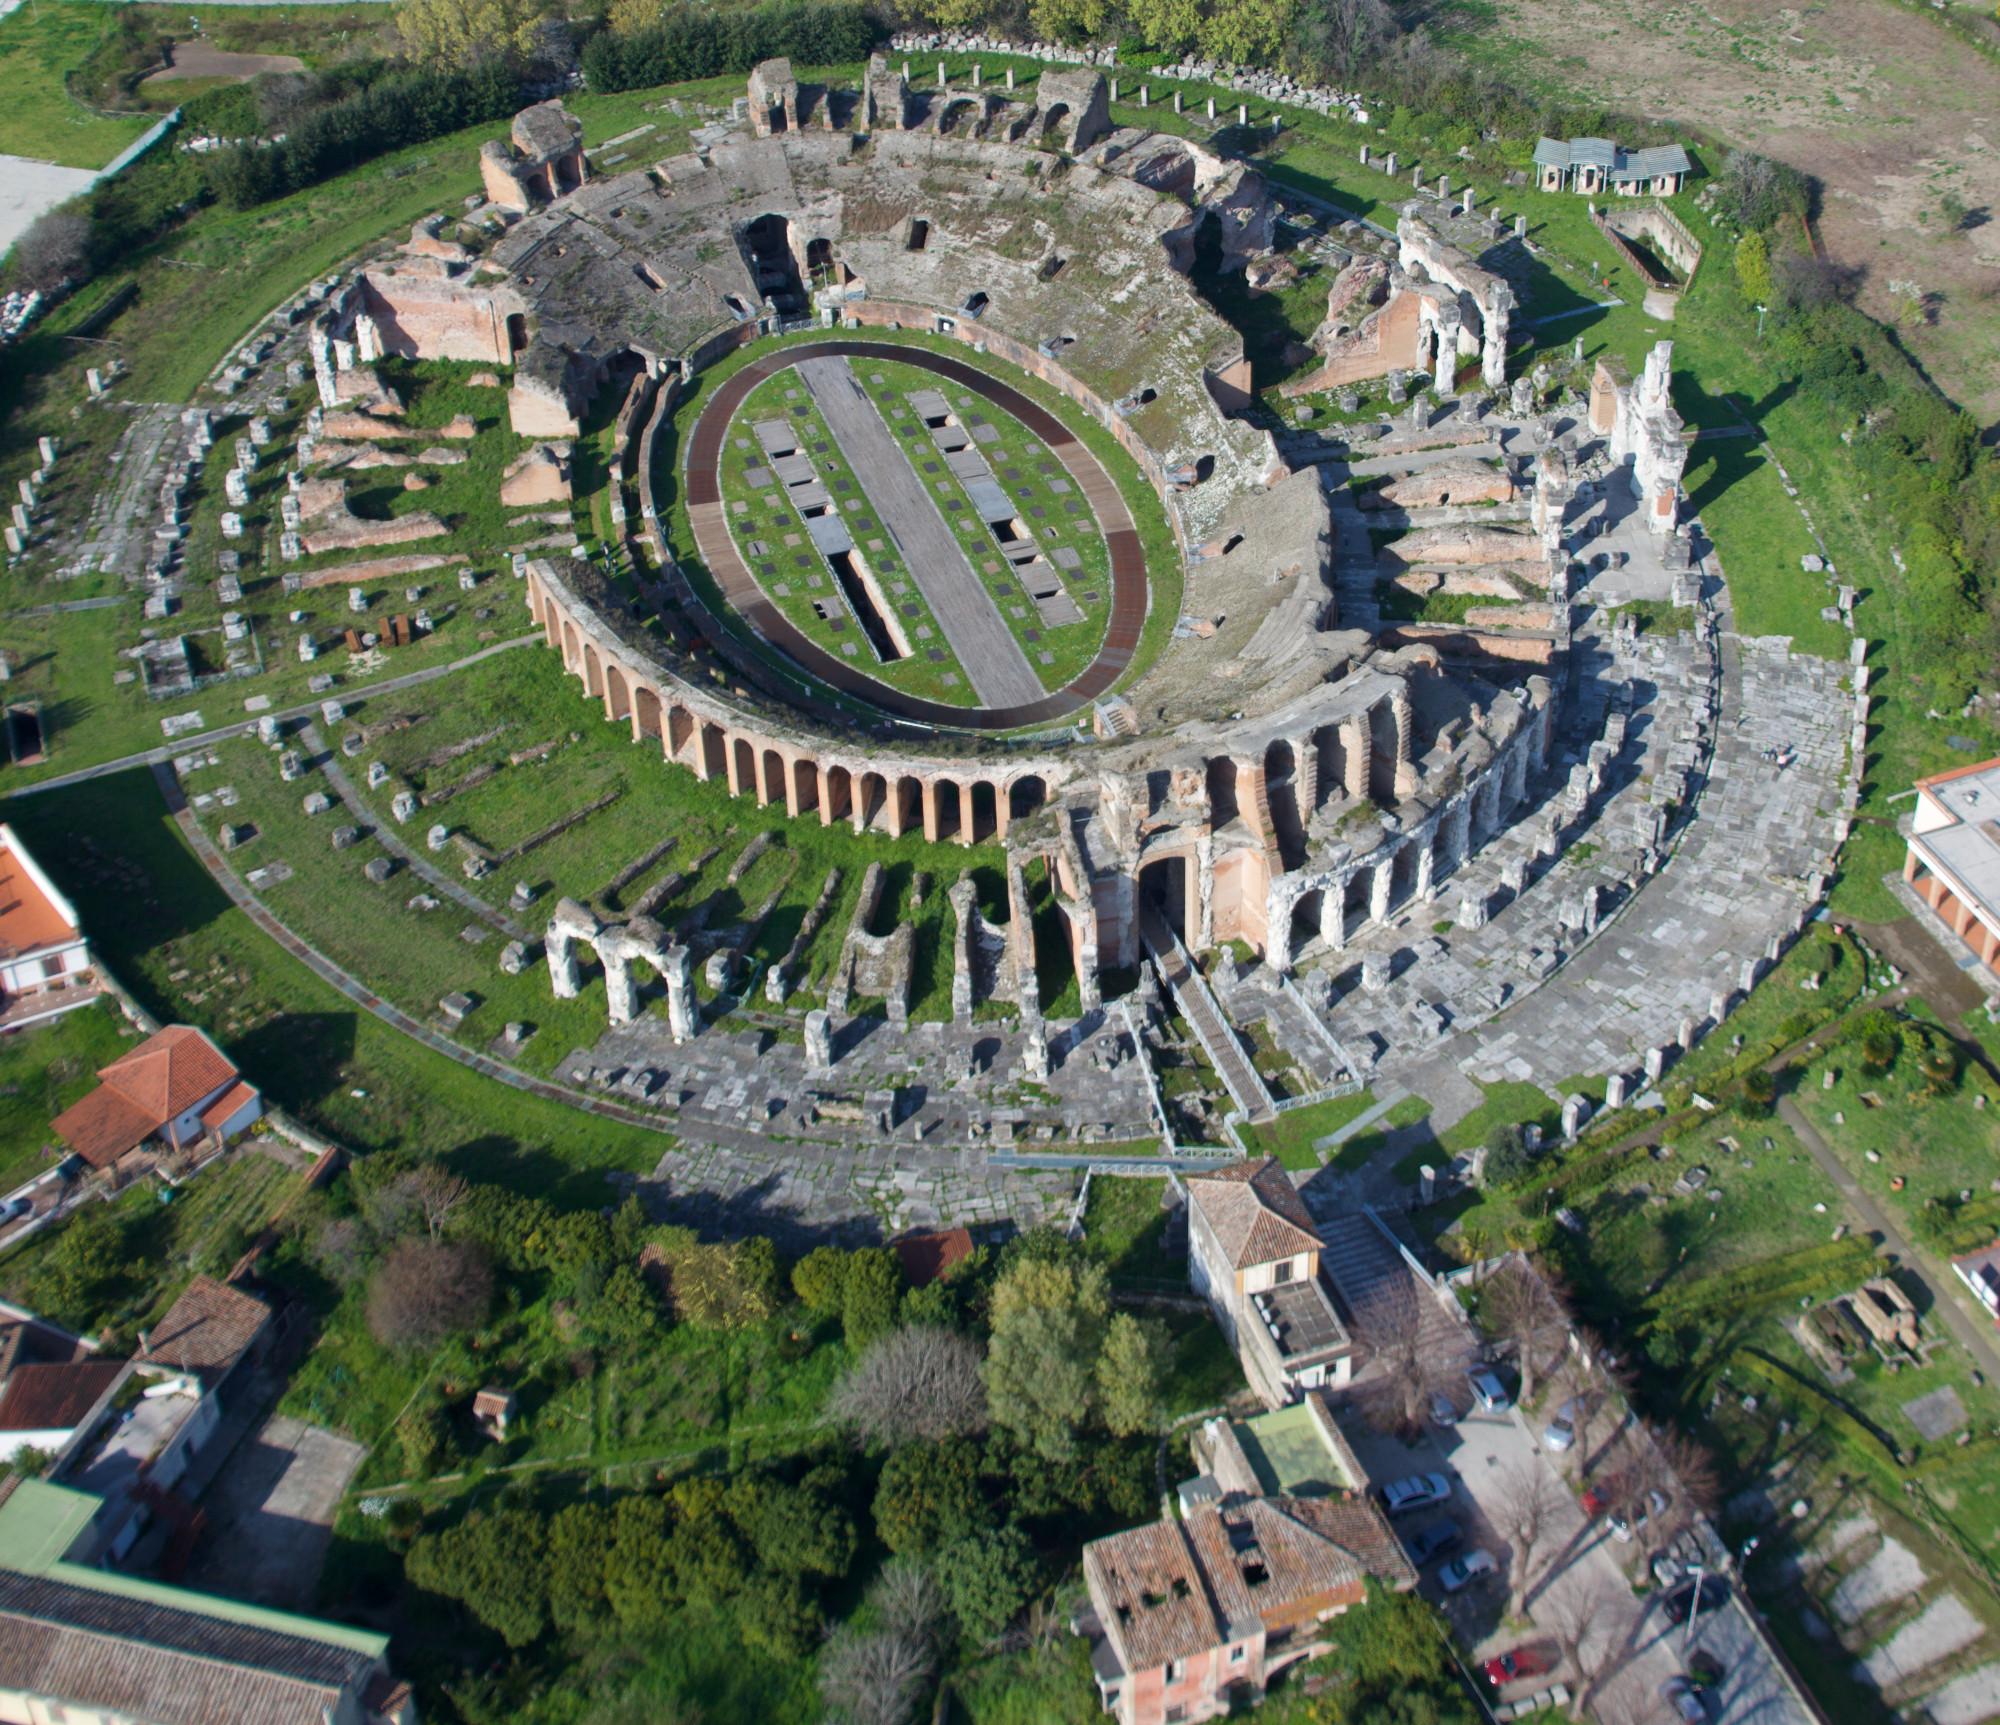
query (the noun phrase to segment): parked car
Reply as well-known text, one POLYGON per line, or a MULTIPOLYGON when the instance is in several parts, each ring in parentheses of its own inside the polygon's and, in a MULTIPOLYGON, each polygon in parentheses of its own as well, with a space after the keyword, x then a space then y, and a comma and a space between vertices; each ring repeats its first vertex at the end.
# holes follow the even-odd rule
POLYGON ((1442 1391, 1434 1391, 1430 1397, 1429 1416, 1433 1423, 1442 1427, 1453 1427, 1460 1418, 1459 1410, 1449 1395, 1442 1391))
POLYGON ((1699 1610, 1704 1615, 1722 1607, 1729 1598, 1728 1583, 1718 1576, 1706 1575, 1697 1583, 1690 1583, 1665 1597, 1662 1608, 1670 1621, 1677 1625, 1685 1622, 1695 1607, 1696 1594, 1699 1589, 1699 1610))
POLYGON ((1662 1685, 1660 1695, 1672 1711, 1672 1716, 1691 1725, 1706 1721, 1708 1717, 1706 1705, 1700 1693, 1685 1677, 1675 1676, 1662 1685))
POLYGON ((1512 1396, 1495 1371, 1488 1366, 1476 1366, 1469 1369, 1467 1375, 1477 1407, 1487 1413, 1504 1412, 1512 1406, 1512 1396))
POLYGON ((1648 1491, 1645 1500, 1637 1506, 1636 1512, 1622 1512, 1609 1517, 1609 1526, 1614 1539, 1627 1544, 1666 1513, 1670 1505, 1668 1496, 1656 1488, 1648 1491))
POLYGON ((1553 1661, 1548 1650, 1531 1646, 1524 1646, 1503 1653, 1487 1661, 1484 1668, 1486 1679, 1496 1687, 1530 1678, 1546 1675, 1553 1669, 1553 1661))
POLYGON ((1412 1534, 1407 1543, 1408 1555, 1413 1565, 1421 1567, 1436 1557, 1458 1545, 1462 1539, 1462 1530, 1457 1522, 1446 1518, 1412 1534))
POLYGON ((1543 1447, 1553 1453, 1567 1452, 1573 1447, 1576 1435, 1576 1420, 1580 1410, 1575 1399, 1562 1403, 1542 1435, 1543 1447))
POLYGON ((1476 1548, 1446 1562, 1438 1572, 1440 1584, 1447 1593, 1457 1593, 1480 1578, 1495 1573, 1497 1565, 1494 1555, 1482 1548, 1476 1548))
POLYGON ((1605 1513, 1615 1496, 1616 1489, 1615 1482, 1606 1482, 1585 1488, 1580 1495, 1580 1504, 1587 1518, 1594 1518, 1605 1513))
POLYGON ((1451 1479, 1442 1472, 1409 1476, 1390 1483, 1383 1491, 1383 1503, 1387 1514, 1394 1516, 1450 1500, 1452 1489, 1451 1479))

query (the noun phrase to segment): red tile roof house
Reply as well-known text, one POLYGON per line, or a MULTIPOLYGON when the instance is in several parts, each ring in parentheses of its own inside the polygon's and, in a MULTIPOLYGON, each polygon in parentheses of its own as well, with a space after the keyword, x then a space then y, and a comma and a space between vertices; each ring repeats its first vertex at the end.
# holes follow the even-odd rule
POLYGON ((9 826, 0 823, 0 1029, 12 1029, 86 1004, 99 994, 93 963, 75 910, 42 871, 9 826))
POLYGON ((1291 1178, 1276 1159, 1267 1157, 1188 1177, 1190 1282, 1206 1298, 1254 1388, 1272 1408, 1295 1401, 1312 1388, 1349 1381, 1353 1343, 1318 1275, 1322 1240, 1291 1178))
POLYGON ((1083 1553, 1091 1610, 1076 1626, 1091 1641, 1091 1657, 1103 1707, 1125 1725, 1181 1725, 1222 1715, 1260 1699, 1271 1679, 1292 1664, 1326 1649, 1320 1625, 1363 1600, 1370 1575, 1400 1590, 1415 1586, 1416 1575, 1379 1510, 1359 1495, 1335 1498, 1268 1497, 1196 1508, 1183 1522, 1167 1519, 1092 1542, 1083 1553))
POLYGON ((0 1384, 0 1462, 8 1459, 28 1448, 52 1455, 63 1448, 124 1371, 125 1361, 114 1359, 85 1359, 67 1362, 29 1361, 15 1365, 0 1384))
POLYGON ((154 1139, 173 1149, 190 1149, 209 1142, 219 1147, 262 1118, 262 1098, 203 1032, 188 1026, 168 1026, 98 1073, 101 1085, 55 1119, 52 1130, 92 1169, 108 1169, 154 1139))

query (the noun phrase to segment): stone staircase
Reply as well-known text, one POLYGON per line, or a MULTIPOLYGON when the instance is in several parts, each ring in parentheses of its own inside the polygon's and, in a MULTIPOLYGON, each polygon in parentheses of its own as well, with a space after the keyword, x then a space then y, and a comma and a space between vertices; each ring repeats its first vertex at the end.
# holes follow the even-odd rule
POLYGON ((1149 905, 1142 915, 1141 928, 1144 944, 1179 1011, 1207 1052, 1232 1100, 1252 1121, 1270 1119, 1276 1111, 1269 1090, 1228 1023, 1207 984, 1158 915, 1149 905))

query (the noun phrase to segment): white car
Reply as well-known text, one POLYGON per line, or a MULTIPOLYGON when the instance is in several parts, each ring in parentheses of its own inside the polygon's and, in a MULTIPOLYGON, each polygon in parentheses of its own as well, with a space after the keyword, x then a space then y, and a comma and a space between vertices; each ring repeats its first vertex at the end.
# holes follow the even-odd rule
POLYGON ((1446 1593, 1457 1593, 1481 1577, 1493 1574, 1498 1567, 1494 1556, 1483 1548, 1476 1548, 1445 1563, 1438 1572, 1440 1583, 1446 1593))
POLYGON ((1391 1483, 1383 1490, 1383 1503, 1387 1514, 1394 1516, 1447 1501, 1452 1493, 1451 1479, 1443 1473, 1407 1476, 1391 1483))
POLYGON ((1512 1404, 1512 1399, 1503 1382, 1490 1367, 1479 1366, 1468 1369, 1467 1377, 1477 1405, 1485 1413, 1505 1412, 1512 1404))
POLYGON ((1669 1508, 1670 1499, 1656 1488, 1648 1492, 1645 1502, 1638 1507, 1635 1514, 1618 1513, 1609 1518, 1609 1527, 1614 1538, 1622 1543, 1629 1543, 1669 1508))
POLYGON ((1455 1426, 1460 1417, 1459 1411, 1451 1397, 1442 1391, 1434 1391, 1430 1398, 1429 1416, 1432 1422, 1441 1427, 1455 1426))
POLYGON ((1553 1453, 1565 1453, 1575 1444, 1577 1416, 1580 1410, 1576 1401, 1570 1400, 1562 1404, 1542 1435, 1543 1447, 1553 1453))

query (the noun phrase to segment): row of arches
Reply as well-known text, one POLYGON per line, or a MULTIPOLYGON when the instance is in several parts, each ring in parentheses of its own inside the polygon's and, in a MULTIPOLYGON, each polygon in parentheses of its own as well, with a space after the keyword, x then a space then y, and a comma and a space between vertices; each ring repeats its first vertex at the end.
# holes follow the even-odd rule
POLYGON ((762 806, 782 803, 793 818, 816 813, 822 826, 844 821, 856 832, 898 837, 920 830, 928 842, 970 845, 1003 840, 1014 822, 1034 815, 1050 799, 1048 776, 1032 768, 992 771, 872 767, 748 731, 702 714, 607 652, 563 611, 537 575, 530 573, 529 601, 535 620, 589 696, 602 702, 607 720, 629 723, 633 740, 655 739, 667 760, 684 766, 705 782, 722 778, 733 796, 751 796, 762 806))

